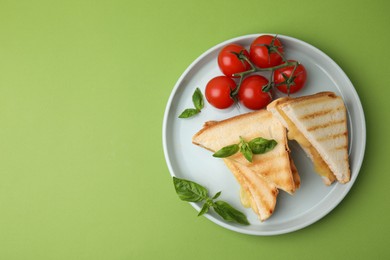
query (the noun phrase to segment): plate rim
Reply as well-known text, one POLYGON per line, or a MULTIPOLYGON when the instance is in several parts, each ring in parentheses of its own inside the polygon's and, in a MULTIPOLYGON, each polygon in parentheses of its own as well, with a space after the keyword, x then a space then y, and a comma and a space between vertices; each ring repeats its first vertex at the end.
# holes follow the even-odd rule
MULTIPOLYGON (((261 35, 277 35, 280 39, 284 38, 300 44, 311 49, 325 59, 327 63, 330 63, 351 87, 348 86, 348 89, 353 95, 352 99, 357 101, 355 107, 357 114, 362 119, 359 123, 360 131, 363 137, 361 141, 361 149, 357 155, 357 159, 358 161, 355 169, 348 184, 341 184, 337 183, 334 185, 345 185, 341 194, 336 201, 335 199, 326 209, 322 210, 320 214, 317 214, 312 218, 300 224, 289 227, 276 230, 256 230, 242 229, 242 227, 216 218, 209 214, 205 214, 204 216, 216 224, 227 229, 240 233, 249 235, 264 236, 279 235, 293 232, 309 226, 323 218, 341 203, 341 202, 347 195, 354 184, 359 174, 364 158, 366 147, 366 123, 364 111, 360 99, 354 86, 349 78, 337 63, 325 53, 316 47, 304 41, 287 35, 270 33, 258 33, 254 34, 249 34, 236 37, 223 41, 209 48, 196 58, 184 71, 177 80, 171 92, 165 108, 162 127, 162 138, 164 157, 171 177, 176 176, 169 155, 167 143, 167 127, 169 116, 169 112, 175 95, 187 74, 204 58, 216 50, 228 44, 257 37, 261 35)), ((189 202, 189 204, 197 210, 201 210, 197 203, 189 202)), ((313 207, 318 207, 319 202, 313 207)))

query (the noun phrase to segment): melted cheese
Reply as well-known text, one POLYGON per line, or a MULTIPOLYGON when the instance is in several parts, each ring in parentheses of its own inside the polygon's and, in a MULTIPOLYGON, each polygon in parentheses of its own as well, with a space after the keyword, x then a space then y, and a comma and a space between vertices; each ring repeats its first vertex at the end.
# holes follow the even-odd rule
POLYGON ((251 207, 250 197, 248 196, 250 196, 241 186, 240 191, 240 200, 242 205, 247 208, 251 207))

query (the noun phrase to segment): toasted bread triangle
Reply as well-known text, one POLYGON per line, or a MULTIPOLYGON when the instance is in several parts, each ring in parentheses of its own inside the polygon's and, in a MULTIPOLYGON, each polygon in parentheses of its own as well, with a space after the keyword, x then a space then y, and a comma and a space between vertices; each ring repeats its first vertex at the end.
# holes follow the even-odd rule
POLYGON ((266 108, 270 111, 288 128, 289 134, 289 139, 296 139, 301 146, 312 160, 316 166, 316 171, 322 176, 325 183, 329 185, 336 179, 343 184, 350 180, 350 171, 348 159, 348 134, 346 109, 342 98, 336 95, 332 92, 321 92, 316 94, 312 95, 295 98, 282 98, 274 101, 266 108))

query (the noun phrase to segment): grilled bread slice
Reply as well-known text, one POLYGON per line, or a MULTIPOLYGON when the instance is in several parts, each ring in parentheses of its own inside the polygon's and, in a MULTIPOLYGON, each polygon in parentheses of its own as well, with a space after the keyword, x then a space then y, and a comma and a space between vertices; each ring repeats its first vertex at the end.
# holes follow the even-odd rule
POLYGON ((340 183, 347 183, 350 179, 350 171, 348 157, 348 134, 346 109, 342 98, 331 92, 321 92, 316 94, 294 98, 284 98, 278 99, 269 104, 267 109, 273 113, 288 130, 288 138, 296 140, 314 163, 315 170, 323 179, 325 184, 329 185, 337 179, 340 183))
POLYGON ((241 187, 241 201, 244 206, 251 207, 261 221, 265 221, 267 219, 272 215, 274 211, 276 206, 277 196, 279 192, 275 185, 256 173, 246 166, 229 159, 223 159, 225 163, 230 170, 233 174, 241 187))
POLYGON ((259 111, 251 112, 233 117, 222 121, 206 123, 202 129, 194 135, 192 141, 193 143, 211 151, 215 152, 226 146, 238 143, 240 137, 248 141, 258 137, 262 137, 268 139, 274 139, 277 143, 274 149, 264 154, 255 154, 251 163, 240 153, 236 153, 228 158, 247 167, 253 172, 261 176, 273 184, 278 188, 283 190, 291 194, 295 192, 296 188, 290 161, 289 150, 287 143, 286 129, 268 110, 259 110, 259 111))
MULTIPOLYGON (((277 196, 279 192, 276 186, 271 182, 270 182, 260 175, 254 172, 246 166, 232 160, 228 159, 224 159, 224 161, 227 166, 233 174, 240 185, 241 186, 241 190, 240 194, 241 202, 245 207, 251 207, 261 221, 265 221, 267 219, 272 215, 275 210, 277 201, 277 196)), ((298 189, 300 185, 300 177, 294 163, 292 159, 290 159, 291 167, 292 172, 296 189, 298 189)))

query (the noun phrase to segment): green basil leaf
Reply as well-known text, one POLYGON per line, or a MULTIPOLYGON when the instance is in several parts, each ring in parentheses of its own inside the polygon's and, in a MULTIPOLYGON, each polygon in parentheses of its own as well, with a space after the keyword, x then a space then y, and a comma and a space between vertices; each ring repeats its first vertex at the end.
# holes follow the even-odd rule
POLYGON ((192 202, 197 202, 202 201, 208 198, 208 193, 207 189, 200 185, 194 182, 187 180, 181 179, 174 177, 173 176, 173 180, 176 192, 181 200, 192 202))
POLYGON ((196 88, 195 92, 193 93, 192 100, 195 107, 199 112, 204 107, 204 103, 203 96, 199 88, 196 88))
POLYGON ((239 150, 239 146, 238 144, 234 144, 232 145, 226 146, 222 148, 213 154, 213 157, 223 158, 228 157, 238 152, 239 150))
POLYGON ((220 191, 214 195, 212 199, 212 200, 216 199, 221 195, 221 191, 220 191))
POLYGON ((250 224, 245 215, 241 212, 234 208, 229 204, 227 202, 221 201, 216 201, 213 205, 214 210, 225 220, 227 221, 234 222, 244 225, 248 225, 250 224))
POLYGON ((179 118, 188 118, 193 116, 199 113, 200 111, 197 109, 191 108, 187 108, 189 109, 185 109, 179 116, 179 118))
POLYGON ((255 154, 262 154, 272 150, 277 144, 277 142, 276 141, 272 139, 270 140, 260 137, 259 137, 251 140, 249 143, 250 148, 254 155, 255 154))
POLYGON ((204 204, 201 209, 199 213, 198 212, 198 216, 201 216, 208 212, 209 208, 210 208, 210 204, 208 203, 204 203, 204 204))
POLYGON ((253 154, 251 148, 250 148, 248 143, 241 137, 240 136, 241 142, 240 151, 249 162, 252 162, 253 154))

